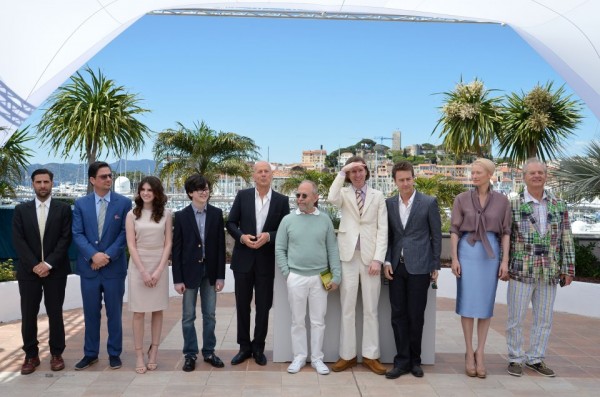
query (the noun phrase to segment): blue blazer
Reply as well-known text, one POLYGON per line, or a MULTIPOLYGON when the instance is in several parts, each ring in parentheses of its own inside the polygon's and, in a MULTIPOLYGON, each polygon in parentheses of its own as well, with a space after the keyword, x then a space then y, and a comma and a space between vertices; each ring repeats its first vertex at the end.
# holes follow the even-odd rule
POLYGON ((126 197, 111 191, 110 196, 110 202, 108 203, 101 241, 98 236, 98 225, 94 192, 77 200, 74 206, 72 228, 73 240, 78 249, 76 268, 76 273, 82 277, 89 278, 94 278, 101 274, 106 278, 125 278, 127 271, 127 262, 125 252, 126 239, 125 230, 125 217, 132 207, 132 201, 126 197), (110 264, 98 270, 91 270, 91 258, 98 252, 103 252, 111 258, 110 264))

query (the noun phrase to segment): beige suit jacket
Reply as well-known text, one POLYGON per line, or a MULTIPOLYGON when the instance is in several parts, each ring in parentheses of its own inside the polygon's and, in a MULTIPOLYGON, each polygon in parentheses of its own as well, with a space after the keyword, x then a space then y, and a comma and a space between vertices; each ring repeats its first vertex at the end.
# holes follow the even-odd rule
POLYGON ((341 219, 338 234, 338 244, 341 261, 350 262, 354 254, 359 236, 361 257, 363 264, 368 266, 372 260, 384 263, 387 248, 388 230, 387 210, 382 192, 371 188, 367 190, 362 217, 360 216, 356 200, 356 194, 352 186, 344 187, 345 176, 339 172, 330 188, 327 200, 340 209, 341 219))

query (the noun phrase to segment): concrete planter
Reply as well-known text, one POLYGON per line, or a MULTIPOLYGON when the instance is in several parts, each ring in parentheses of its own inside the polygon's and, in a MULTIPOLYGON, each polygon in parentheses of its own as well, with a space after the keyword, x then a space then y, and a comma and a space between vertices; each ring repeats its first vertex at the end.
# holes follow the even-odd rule
MULTIPOLYGON (((600 307, 597 303, 600 299, 600 284, 574 282, 571 286, 559 289, 554 307, 556 311, 600 318, 600 307)), ((18 285, 16 281, 0 282, 0 323, 21 319, 18 285)), ((81 300, 79 276, 71 274, 68 278, 64 308, 66 310, 82 307, 81 300)), ((449 268, 443 268, 440 273, 437 296, 455 299, 456 295, 456 281, 449 268)), ((225 287, 221 293, 232 293, 234 289, 234 282, 233 273, 227 264, 225 287)), ((496 297, 496 303, 506 304, 506 293, 507 283, 499 281, 496 297)), ((170 287, 170 296, 177 296, 176 292, 170 287)), ((40 313, 45 313, 45 308, 42 301, 40 313)), ((124 299, 127 300, 127 292, 124 299)))

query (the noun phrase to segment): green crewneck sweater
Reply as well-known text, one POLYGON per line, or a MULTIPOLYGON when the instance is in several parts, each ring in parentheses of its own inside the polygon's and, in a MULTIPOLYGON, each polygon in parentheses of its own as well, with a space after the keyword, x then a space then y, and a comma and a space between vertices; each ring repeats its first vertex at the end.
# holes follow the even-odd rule
POLYGON ((333 276, 332 281, 339 285, 341 281, 341 268, 338 248, 333 226, 329 216, 317 210, 311 214, 302 213, 297 210, 283 218, 277 231, 275 249, 275 255, 277 263, 283 275, 287 277, 290 272, 305 276, 313 276, 318 274, 329 267, 333 276))

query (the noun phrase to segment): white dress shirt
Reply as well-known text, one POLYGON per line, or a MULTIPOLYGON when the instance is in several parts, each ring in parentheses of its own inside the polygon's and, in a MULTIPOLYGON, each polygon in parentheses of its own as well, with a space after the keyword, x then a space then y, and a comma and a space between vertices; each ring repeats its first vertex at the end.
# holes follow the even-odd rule
POLYGON ((272 193, 272 189, 270 189, 265 196, 261 198, 259 193, 257 189, 255 189, 255 200, 256 222, 256 237, 262 233, 265 222, 268 214, 272 193))
MULTIPOLYGON (((36 215, 37 219, 39 219, 40 213, 40 206, 42 202, 42 201, 39 200, 37 196, 36 196, 34 200, 35 200, 36 215)), ((44 201, 46 216, 46 223, 49 214, 49 210, 51 201, 51 196, 50 196, 44 201)), ((44 260, 43 261, 49 269, 52 269, 52 266, 44 260)), ((42 252, 43 250, 43 240, 42 242, 42 252)), ((43 256, 43 251, 42 254, 43 256)))

